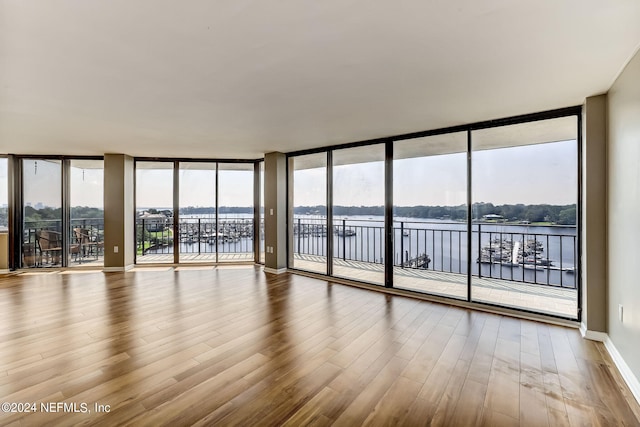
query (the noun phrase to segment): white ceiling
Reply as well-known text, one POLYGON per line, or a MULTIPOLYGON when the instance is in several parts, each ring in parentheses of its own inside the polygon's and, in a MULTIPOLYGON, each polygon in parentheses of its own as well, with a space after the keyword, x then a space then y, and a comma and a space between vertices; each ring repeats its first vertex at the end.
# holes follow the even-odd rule
POLYGON ((216 1, 122 0, 0 0, 0 153, 95 155, 111 152, 142 156, 257 158, 270 151, 285 152, 449 126, 581 104, 585 97, 606 92, 640 44, 640 0, 394 0, 220 0, 216 1))

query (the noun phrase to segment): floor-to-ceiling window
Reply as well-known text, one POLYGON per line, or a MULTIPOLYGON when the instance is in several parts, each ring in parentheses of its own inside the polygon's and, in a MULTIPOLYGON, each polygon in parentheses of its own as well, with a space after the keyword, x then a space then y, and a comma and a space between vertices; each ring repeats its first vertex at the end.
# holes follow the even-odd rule
POLYGON ((49 159, 22 159, 22 241, 21 245, 22 267, 62 267, 63 247, 62 176, 62 161, 49 159))
POLYGON ((8 158, 0 158, 0 232, 4 232, 8 230, 8 205, 9 201, 8 192, 8 158))
POLYGON ((324 147, 311 154, 307 151, 289 154, 289 267, 425 293, 572 319, 579 319, 579 191, 578 187, 580 107, 565 109, 389 138, 369 145, 324 147), (311 225, 312 203, 301 202, 306 198, 321 194, 317 187, 326 186, 327 220, 319 219, 319 225, 311 225), (312 158, 330 160, 324 169, 321 162, 315 179, 306 177, 313 169, 305 164, 312 158))
POLYGON ((179 234, 180 262, 211 262, 216 261, 216 246, 218 239, 216 224, 216 185, 217 165, 213 162, 207 163, 199 162, 195 163, 181 162, 179 169, 179 234))
POLYGON ((173 252, 173 202, 174 196, 173 173, 174 163, 169 161, 156 162, 138 161, 136 165, 136 214, 136 263, 174 263, 173 252))
POLYGON ((472 256, 475 265, 472 280, 472 300, 557 315, 572 317, 577 313, 577 162, 577 117, 571 116, 561 118, 483 129, 472 132, 473 231, 472 256))
POLYGON ((393 282, 395 287, 464 299, 467 298, 467 160, 467 132, 458 132, 420 138, 396 141, 393 146, 393 235, 394 257, 393 282))
POLYGON ((67 232, 68 266, 78 266, 103 265, 104 243, 104 200, 103 196, 104 180, 104 164, 103 160, 70 159, 69 164, 69 196, 70 218, 67 232))
POLYGON ((327 154, 323 152, 302 156, 292 157, 289 161, 290 178, 293 186, 290 221, 292 222, 292 237, 290 241, 293 256, 291 262, 294 268, 326 274, 327 270, 327 238, 333 234, 328 232, 326 192, 327 154))
POLYGON ((16 173, 14 177, 16 208, 15 243, 11 249, 15 256, 12 267, 32 268, 37 267, 69 267, 102 265, 104 247, 103 160, 99 158, 68 158, 62 157, 17 157, 14 166, 16 173))
POLYGON ((5 157, 0 157, 0 246, 0 257, 4 258, 0 260, 0 270, 4 270, 8 267, 9 259, 9 240, 8 236, 9 226, 9 196, 8 192, 9 188, 8 184, 8 159, 5 157))
POLYGON ((265 248, 264 229, 265 221, 264 202, 265 204, 264 195, 264 161, 260 161, 259 164, 260 195, 259 216, 259 223, 258 232, 256 235, 259 240, 259 257, 260 263, 264 264, 265 260, 265 248))
POLYGON ((209 263, 231 261, 255 261, 254 242, 254 211, 255 161, 226 162, 208 161, 175 161, 170 159, 159 161, 136 160, 136 263, 209 263))
POLYGON ((327 234, 327 238, 333 239, 332 273, 337 276, 378 284, 384 284, 384 262, 385 250, 384 241, 385 169, 385 144, 333 150, 333 174, 333 200, 332 211, 333 221, 327 234))
POLYGON ((219 262, 230 261, 254 261, 253 247, 254 213, 253 209, 254 201, 254 163, 218 163, 218 236, 217 240, 218 250, 218 258, 219 262))

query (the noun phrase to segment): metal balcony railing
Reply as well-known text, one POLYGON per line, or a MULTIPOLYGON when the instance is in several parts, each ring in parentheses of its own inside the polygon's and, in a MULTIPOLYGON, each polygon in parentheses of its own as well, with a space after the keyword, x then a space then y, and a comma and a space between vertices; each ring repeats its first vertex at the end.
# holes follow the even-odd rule
MULTIPOLYGON (((486 277, 527 283, 576 288, 577 250, 576 226, 540 226, 512 224, 477 223, 472 224, 471 275, 477 277, 486 277)), ((393 228, 394 267, 428 270, 451 273, 468 274, 467 222, 409 221, 396 221, 393 228)), ((333 238, 333 259, 379 264, 384 263, 384 223, 380 220, 336 219, 329 231, 324 218, 295 217, 292 226, 294 255, 327 256, 327 238, 333 238)))
POLYGON ((104 253, 104 218, 70 218, 68 231, 62 232, 62 220, 47 220, 25 221, 23 225, 22 254, 22 267, 61 266, 62 262, 63 245, 66 244, 69 257, 67 264, 71 266, 101 259, 104 253))
MULTIPOLYGON (((178 225, 178 241, 181 254, 213 254, 217 253, 238 254, 253 254, 254 218, 238 217, 218 218, 217 225, 215 218, 180 218, 178 225)), ((136 219, 136 243, 138 257, 150 254, 172 254, 174 250, 173 218, 168 217, 164 219, 160 218, 146 219, 142 218, 136 219)), ((263 226, 261 221, 261 236, 263 226)))

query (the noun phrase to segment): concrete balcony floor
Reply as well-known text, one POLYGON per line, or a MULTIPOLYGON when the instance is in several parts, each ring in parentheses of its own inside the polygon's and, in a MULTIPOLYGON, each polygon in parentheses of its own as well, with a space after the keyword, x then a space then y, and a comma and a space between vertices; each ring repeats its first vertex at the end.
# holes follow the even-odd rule
MULTIPOLYGON (((526 283, 508 280, 472 276, 472 301, 489 303, 507 307, 528 310, 536 312, 575 319, 577 315, 577 289, 526 283)), ((394 287, 414 291, 466 300, 467 294, 467 275, 429 270, 394 267, 394 287)), ((384 278, 384 269, 382 264, 334 259, 333 272, 334 276, 382 285, 384 278)), ((293 268, 324 274, 326 273, 326 257, 295 254, 293 268)))

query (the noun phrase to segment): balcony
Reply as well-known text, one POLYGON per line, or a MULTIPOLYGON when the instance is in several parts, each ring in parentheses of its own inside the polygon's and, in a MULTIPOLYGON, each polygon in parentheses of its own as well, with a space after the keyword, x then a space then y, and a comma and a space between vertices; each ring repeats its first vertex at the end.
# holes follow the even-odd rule
POLYGON ((67 241, 68 259, 66 265, 71 267, 78 266, 104 266, 104 218, 86 218, 78 219, 72 218, 64 240, 63 239, 62 220, 49 220, 25 221, 22 246, 22 267, 63 267, 63 241, 67 241))
MULTIPOLYGON (((575 226, 538 226, 519 224, 496 224, 474 223, 472 227, 471 263, 467 263, 467 224, 459 222, 415 221, 397 221, 393 228, 393 263, 394 287, 414 291, 466 300, 469 264, 471 268, 472 300, 571 318, 577 317, 577 239, 575 226)), ((322 273, 326 272, 328 237, 333 238, 333 275, 378 284, 384 283, 384 228, 382 220, 361 220, 345 219, 335 220, 330 231, 326 229, 325 220, 297 217, 293 223, 294 268, 322 273)))
MULTIPOLYGON (((571 318, 575 318, 577 311, 577 243, 576 228, 571 226, 556 227, 527 225, 474 223, 472 227, 471 263, 467 262, 467 241, 466 222, 398 221, 393 226, 393 275, 396 288, 466 300, 468 282, 467 271, 471 267, 472 300, 571 318)), ((373 219, 366 220, 338 219, 328 231, 324 219, 297 217, 292 224, 293 268, 326 274, 327 252, 327 238, 333 238, 333 275, 370 283, 384 284, 384 229, 382 221, 373 219)), ((253 219, 245 217, 219 218, 217 229, 215 218, 182 218, 179 227, 180 263, 249 262, 254 260, 253 219)), ((25 222, 23 245, 23 267, 61 267, 62 263, 61 221, 56 220, 25 222)), ((71 219, 67 233, 68 249, 68 266, 102 266, 104 253, 104 222, 102 218, 71 219)), ((161 223, 139 219, 136 223, 137 263, 173 263, 173 218, 166 218, 161 223)), ((261 221, 260 232, 262 248, 264 231, 261 221)))
MULTIPOLYGON (((179 257, 181 263, 214 262, 241 262, 254 260, 253 232, 254 226, 253 218, 245 217, 226 217, 218 219, 217 226, 215 218, 181 218, 178 225, 179 257)), ((155 218, 151 220, 145 219, 136 219, 136 239, 137 263, 174 263, 174 255, 173 217, 166 217, 161 220, 155 218)), ((259 234, 263 237, 263 231, 259 234)))

